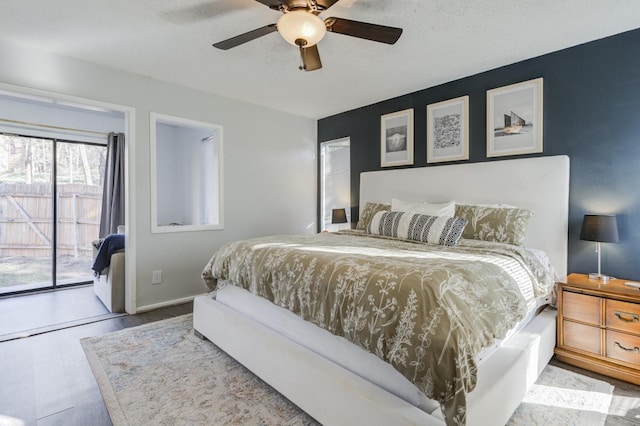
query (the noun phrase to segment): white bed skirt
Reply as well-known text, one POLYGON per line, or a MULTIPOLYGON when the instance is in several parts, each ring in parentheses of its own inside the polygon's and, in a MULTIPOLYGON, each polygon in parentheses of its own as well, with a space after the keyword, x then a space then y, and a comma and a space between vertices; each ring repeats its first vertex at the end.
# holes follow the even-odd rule
MULTIPOLYGON (((423 404, 421 409, 388 391, 370 382, 238 311, 215 300, 210 296, 201 296, 194 299, 194 329, 214 343, 324 425, 349 425, 358 424, 381 425, 444 425, 438 408, 431 415, 425 411, 432 411, 423 404)), ((478 367, 478 381, 476 389, 468 395, 467 425, 504 425, 552 356, 556 332, 556 311, 547 309, 537 316, 521 331, 506 342, 478 367)))

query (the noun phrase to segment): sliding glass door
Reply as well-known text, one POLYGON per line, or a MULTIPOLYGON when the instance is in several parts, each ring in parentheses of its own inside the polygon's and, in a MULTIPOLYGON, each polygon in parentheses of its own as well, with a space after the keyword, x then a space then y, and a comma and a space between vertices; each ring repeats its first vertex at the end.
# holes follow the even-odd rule
POLYGON ((52 145, 51 140, 0 135, 0 240, 0 293, 46 288, 52 286, 53 224, 52 145))
POLYGON ((92 241, 98 237, 102 181, 100 170, 104 169, 106 146, 51 139, 45 139, 14 135, 0 135, 0 294, 30 291, 88 282, 91 281, 92 241))
POLYGON ((83 143, 56 141, 55 145, 57 153, 56 170, 56 185, 54 189, 56 198, 56 212, 55 216, 56 230, 56 257, 55 268, 56 286, 92 281, 91 267, 93 258, 92 242, 98 238, 101 207, 104 167, 106 156, 106 146, 83 143))

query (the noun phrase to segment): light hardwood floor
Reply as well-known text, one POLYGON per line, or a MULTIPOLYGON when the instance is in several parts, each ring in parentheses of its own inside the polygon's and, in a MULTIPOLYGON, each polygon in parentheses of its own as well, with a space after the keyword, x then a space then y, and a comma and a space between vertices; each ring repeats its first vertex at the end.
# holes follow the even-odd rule
MULTIPOLYGON (((126 315, 75 326, 67 322, 60 324, 65 327, 56 331, 42 332, 33 336, 0 342, 0 425, 7 426, 89 425, 93 426, 112 425, 98 387, 79 341, 83 338, 99 335, 192 312, 192 302, 130 316, 126 315)), ((46 311, 38 304, 45 303, 45 298, 39 298, 30 311, 34 316, 46 311)), ((1 299, 0 306, 5 306, 10 299, 1 299)), ((81 319, 76 316, 75 323, 82 323, 81 319)), ((69 305, 66 309, 73 310, 73 305, 69 305)), ((39 327, 39 331, 47 327, 39 327)), ((89 316, 88 321, 94 320, 89 316)))
MULTIPOLYGON (((79 342, 81 338, 99 335, 192 312, 192 304, 188 303, 131 316, 123 316, 35 335, 31 337, 0 342, 0 426, 90 425, 95 426, 112 425, 98 387, 79 342)), ((613 399, 605 425, 640 425, 640 387, 618 380, 609 378, 567 365, 553 359, 551 364, 609 382, 615 386, 613 399)))

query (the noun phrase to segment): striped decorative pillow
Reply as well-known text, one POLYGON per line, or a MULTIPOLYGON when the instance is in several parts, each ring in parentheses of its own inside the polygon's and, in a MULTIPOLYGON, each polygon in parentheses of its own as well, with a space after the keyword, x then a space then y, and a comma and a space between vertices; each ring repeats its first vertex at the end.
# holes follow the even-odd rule
POLYGON ((374 235, 379 235, 449 246, 455 246, 459 240, 468 221, 461 218, 415 214, 408 212, 392 212, 379 212, 374 215, 367 228, 367 233, 374 235))

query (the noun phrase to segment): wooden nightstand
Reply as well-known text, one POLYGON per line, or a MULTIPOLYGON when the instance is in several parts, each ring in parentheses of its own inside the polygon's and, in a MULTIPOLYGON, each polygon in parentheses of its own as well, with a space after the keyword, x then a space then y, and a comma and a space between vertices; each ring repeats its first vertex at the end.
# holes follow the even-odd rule
POLYGON ((605 284, 596 280, 590 280, 587 274, 571 274, 558 283, 558 320, 556 356, 559 360, 585 369, 640 385, 640 290, 624 285, 627 280, 613 279, 605 284))

